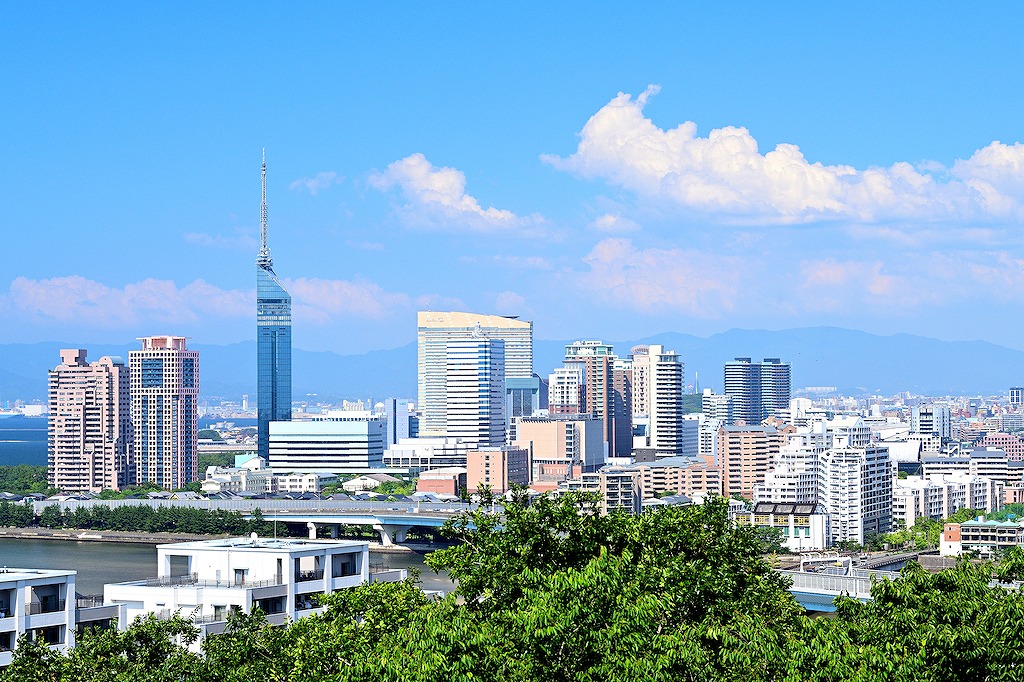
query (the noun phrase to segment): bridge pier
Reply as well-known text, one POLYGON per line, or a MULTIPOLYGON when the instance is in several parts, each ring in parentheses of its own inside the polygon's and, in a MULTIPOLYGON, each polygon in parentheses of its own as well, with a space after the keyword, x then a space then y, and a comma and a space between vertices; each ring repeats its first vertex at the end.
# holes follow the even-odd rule
POLYGON ((383 524, 374 524, 373 527, 379 534, 381 538, 381 542, 383 546, 391 546, 395 544, 401 544, 405 542, 407 533, 412 527, 411 525, 383 524))

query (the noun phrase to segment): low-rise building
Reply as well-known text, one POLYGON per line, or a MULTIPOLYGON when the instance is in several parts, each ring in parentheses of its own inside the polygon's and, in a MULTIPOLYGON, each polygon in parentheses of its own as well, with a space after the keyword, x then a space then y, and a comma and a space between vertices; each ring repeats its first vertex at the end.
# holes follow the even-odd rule
POLYGON ((528 449, 516 447, 484 447, 467 451, 467 485, 470 492, 475 491, 481 486, 497 494, 502 494, 515 485, 526 486, 530 484, 530 458, 528 449))
POLYGON ((722 488, 721 469, 715 465, 713 455, 694 459, 685 457, 669 457, 646 462, 637 462, 622 468, 638 472, 641 477, 641 485, 642 497, 646 499, 668 493, 681 494, 691 497, 696 493, 707 492, 721 494, 722 488))
POLYGON ((622 511, 637 515, 642 509, 641 476, 639 472, 627 470, 622 467, 609 465, 597 472, 583 473, 580 477, 563 482, 562 490, 599 493, 601 497, 601 513, 606 514, 618 511, 622 511))
POLYGON ((357 492, 367 490, 372 490, 384 483, 391 483, 400 482, 400 479, 386 474, 367 474, 352 479, 341 484, 341 487, 348 492, 357 492))
POLYGON ((793 553, 826 549, 831 543, 830 516, 818 503, 791 503, 761 502, 753 505, 750 510, 735 515, 735 522, 740 525, 749 525, 761 528, 776 528, 782 533, 784 546, 793 553))
POLYGON ((151 612, 165 618, 177 613, 193 620, 200 627, 201 637, 222 632, 231 611, 248 613, 257 606, 265 613, 270 624, 277 625, 323 610, 314 605, 313 596, 358 586, 369 579, 368 543, 340 540, 269 539, 254 537, 232 538, 157 545, 157 577, 153 579, 107 584, 104 589, 104 603, 125 605, 128 620, 151 612))
POLYGON ((418 477, 416 489, 417 493, 432 493, 440 495, 461 495, 463 491, 467 491, 467 469, 463 467, 445 467, 424 472, 418 477))
POLYGON ((10 568, 0 568, 0 666, 10 665, 19 637, 26 633, 30 639, 45 641, 53 650, 64 651, 75 645, 75 571, 10 568))
POLYGON ((364 473, 373 468, 380 468, 386 437, 386 418, 368 411, 338 410, 310 421, 281 421, 269 422, 269 464, 274 470, 335 473, 364 473))
POLYGON ((943 535, 940 541, 940 556, 958 556, 962 554, 975 554, 982 558, 992 558, 1007 549, 1024 544, 1024 527, 1015 522, 987 520, 982 516, 977 519, 960 524, 948 523, 944 525, 943 535))
POLYGON ((384 452, 382 459, 385 468, 407 470, 413 473, 418 473, 446 467, 466 467, 467 463, 466 453, 475 445, 460 438, 450 437, 419 437, 415 438, 402 438, 395 444, 384 452))

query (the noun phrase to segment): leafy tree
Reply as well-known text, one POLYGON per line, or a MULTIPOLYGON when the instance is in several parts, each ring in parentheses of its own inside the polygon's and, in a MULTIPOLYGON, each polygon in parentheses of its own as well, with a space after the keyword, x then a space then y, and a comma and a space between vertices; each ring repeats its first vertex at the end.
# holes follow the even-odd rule
POLYGON ((213 429, 200 429, 197 434, 197 438, 202 439, 209 439, 215 441, 223 441, 222 437, 218 431, 213 429))
POLYGON ((51 494, 57 491, 49 486, 46 466, 42 466, 24 464, 0 466, 0 491, 20 495, 35 493, 51 494))

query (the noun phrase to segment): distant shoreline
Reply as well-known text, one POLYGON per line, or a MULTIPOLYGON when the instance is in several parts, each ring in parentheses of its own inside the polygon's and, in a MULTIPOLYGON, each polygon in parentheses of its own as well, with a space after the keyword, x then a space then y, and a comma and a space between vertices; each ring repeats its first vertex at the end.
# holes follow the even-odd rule
MULTIPOLYGON (((0 538, 67 541, 80 542, 104 542, 154 545, 233 537, 232 535, 207 535, 176 533, 154 533, 123 531, 96 531, 76 529, 64 529, 0 527, 0 538)), ((383 546, 376 542, 369 542, 371 553, 402 554, 413 552, 428 552, 441 548, 423 543, 408 543, 402 546, 383 546)))

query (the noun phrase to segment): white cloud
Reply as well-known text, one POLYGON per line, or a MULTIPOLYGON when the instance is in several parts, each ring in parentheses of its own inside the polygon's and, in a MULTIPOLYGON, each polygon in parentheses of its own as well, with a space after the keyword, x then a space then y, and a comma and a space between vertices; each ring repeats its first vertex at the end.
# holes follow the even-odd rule
POLYGON ((208 314, 220 317, 236 317, 252 314, 255 303, 254 293, 235 290, 223 290, 200 279, 180 288, 171 280, 147 279, 116 288, 76 275, 38 280, 20 277, 12 281, 3 306, 31 320, 77 323, 93 327, 129 327, 144 323, 191 323, 208 314))
POLYGON ((659 91, 659 86, 650 86, 638 98, 621 92, 585 123, 576 152, 565 158, 545 154, 542 159, 556 168, 590 178, 599 178, 647 198, 664 200, 689 212, 711 215, 727 221, 793 223, 840 219, 871 223, 895 220, 978 220, 998 218, 1020 218, 1024 213, 1024 145, 994 142, 964 161, 957 161, 946 174, 933 162, 916 167, 901 161, 889 167, 860 170, 844 165, 825 165, 808 161, 795 144, 780 144, 762 155, 753 136, 743 126, 712 129, 705 138, 697 135, 697 124, 688 121, 668 131, 660 128, 642 114, 647 101, 659 91))
POLYGON ((700 317, 716 317, 733 310, 736 304, 740 286, 740 259, 681 249, 636 249, 629 239, 609 238, 598 243, 583 260, 591 268, 577 277, 580 288, 608 297, 618 304, 647 312, 679 311, 700 317))
POLYGON ((624 233, 633 232, 640 229, 640 225, 634 221, 617 214, 608 213, 600 216, 593 221, 590 225, 593 229, 603 232, 612 233, 624 233))
POLYGON ((483 232, 516 231, 536 226, 544 221, 538 216, 521 217, 508 210, 491 207, 484 209, 477 199, 467 193, 465 174, 454 168, 433 166, 422 153, 415 153, 389 165, 385 172, 374 172, 369 178, 370 185, 381 191, 389 191, 398 187, 407 203, 399 210, 403 218, 410 226, 437 228, 463 228, 483 232))
POLYGON ((526 301, 524 297, 510 290, 506 290, 498 294, 495 300, 495 310, 502 314, 522 314, 526 309, 526 301))
POLYGON ((321 172, 312 177, 302 178, 296 180, 289 184, 288 189, 293 191, 303 189, 308 192, 311 196, 316 196, 319 191, 326 189, 333 185, 342 183, 342 179, 338 177, 336 173, 332 171, 321 172))
POLYGON ((300 278, 283 281, 284 286, 293 297, 294 311, 297 317, 324 324, 334 321, 340 316, 351 316, 375 319, 387 318, 398 310, 410 308, 410 298, 407 294, 388 292, 375 283, 361 278, 350 281, 313 278, 300 278))

